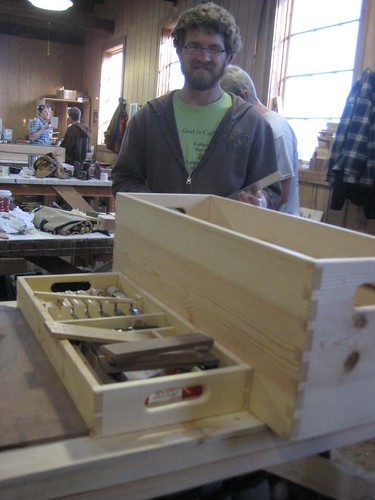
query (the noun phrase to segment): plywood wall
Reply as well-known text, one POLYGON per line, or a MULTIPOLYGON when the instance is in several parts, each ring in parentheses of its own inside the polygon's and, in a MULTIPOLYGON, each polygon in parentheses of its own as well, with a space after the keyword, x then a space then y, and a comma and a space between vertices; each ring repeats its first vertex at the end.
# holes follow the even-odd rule
MULTIPOLYGON (((35 115, 35 100, 43 96, 53 95, 60 86, 86 92, 91 97, 91 112, 99 108, 100 74, 103 50, 109 46, 112 40, 122 40, 126 45, 123 97, 128 101, 142 104, 156 95, 158 71, 159 43, 162 28, 172 24, 182 11, 198 2, 195 0, 179 0, 175 3, 164 0, 106 0, 105 4, 99 6, 97 15, 115 19, 115 33, 111 36, 94 32, 86 33, 85 48, 63 44, 50 43, 50 56, 47 55, 47 42, 0 34, 0 117, 3 121, 3 128, 13 128, 15 139, 27 136, 27 121, 35 115)), ((244 46, 233 61, 250 72, 252 61, 251 48, 254 34, 253 19, 250 13, 251 0, 216 0, 216 2, 229 10, 235 17, 239 25, 244 46)), ((375 20, 375 0, 368 0, 369 16, 368 29, 364 46, 363 65, 375 68, 373 45, 375 20)), ((96 144, 97 130, 93 125, 92 140, 96 144)))
MULTIPOLYGON (((93 111, 99 98, 100 86, 98 71, 100 71, 101 55, 111 39, 126 41, 123 97, 129 102, 136 102, 141 105, 156 96, 159 60, 159 47, 162 27, 169 27, 176 21, 179 14, 198 2, 191 0, 180 0, 174 3, 163 0, 106 0, 106 11, 111 13, 115 21, 115 33, 110 37, 87 36, 85 46, 85 84, 89 89, 93 104, 93 111)), ((250 0, 216 0, 216 3, 229 10, 235 18, 239 26, 244 46, 233 61, 251 72, 252 54, 250 47, 254 45, 254 20, 251 14, 250 0)), ((93 126, 93 136, 97 134, 97 130, 93 126)))
POLYGON ((24 139, 27 135, 27 127, 29 119, 34 117, 36 112, 35 101, 41 97, 55 95, 57 89, 63 85, 69 89, 83 90, 83 74, 82 70, 84 54, 84 48, 58 43, 50 43, 50 55, 47 55, 47 42, 9 35, 0 34, 0 116, 3 122, 3 127, 13 129, 13 140, 24 139))
MULTIPOLYGON (((102 42, 107 45, 111 38, 116 39, 126 39, 126 53, 124 83, 124 96, 128 102, 137 102, 141 104, 156 96, 158 64, 158 50, 162 27, 170 25, 175 21, 179 14, 189 7, 200 2, 195 0, 179 0, 175 2, 170 2, 163 0, 106 0, 104 10, 100 14, 107 13, 115 19, 115 32, 112 37, 106 37, 102 42)), ((252 49, 255 35, 255 20, 252 14, 252 7, 257 0, 216 0, 216 3, 229 10, 235 18, 239 26, 242 38, 243 46, 240 52, 236 56, 234 62, 251 73, 253 61, 252 49)), ((375 62, 373 47, 375 19, 375 0, 366 0, 366 17, 368 17, 368 29, 365 34, 363 65, 374 67, 375 62)), ((96 36, 88 40, 85 49, 86 57, 91 60, 91 66, 85 74, 92 75, 100 68, 100 62, 92 60, 93 53, 100 59, 101 55, 100 44, 100 39, 96 36)), ((258 67, 254 77, 258 92, 262 95, 259 78, 259 71, 268 71, 269 64, 265 60, 264 67, 258 67)), ((93 103, 98 96, 99 84, 92 81, 85 84, 92 87, 93 103)), ((270 23, 274 22, 270 15, 270 23)))
MULTIPOLYGON (((141 105, 156 95, 158 71, 159 44, 162 27, 176 19, 178 10, 173 7, 173 3, 162 0, 128 0, 124 2, 117 0, 106 0, 107 9, 112 13, 115 20, 115 32, 111 37, 105 36, 87 35, 85 42, 85 74, 84 81, 92 98, 92 110, 98 109, 100 89, 100 70, 102 54, 111 41, 122 41, 126 45, 125 56, 124 81, 123 96, 128 103, 136 102, 141 105)), ((179 1, 180 8, 186 9, 189 2, 184 1, 179 1)), ((97 137, 97 127, 92 127, 93 137, 97 137)))
MULTIPOLYGON (((163 0, 128 0, 118 12, 115 23, 116 29, 115 37, 121 37, 126 38, 126 50, 124 96, 130 102, 137 102, 141 104, 156 96, 158 70, 159 47, 162 28, 170 26, 177 18, 180 13, 198 2, 191 0, 179 0, 174 7, 174 3, 163 0)), ((239 26, 242 38, 242 49, 233 61, 250 71, 252 62, 252 54, 249 48, 253 46, 254 29, 249 0, 216 0, 216 3, 227 9, 235 18, 239 26)))

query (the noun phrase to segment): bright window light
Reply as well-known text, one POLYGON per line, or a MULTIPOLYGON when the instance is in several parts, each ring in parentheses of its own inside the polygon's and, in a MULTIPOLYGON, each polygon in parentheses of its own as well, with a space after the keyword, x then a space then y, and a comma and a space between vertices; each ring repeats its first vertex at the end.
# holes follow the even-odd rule
POLYGON ((101 71, 99 114, 98 144, 104 144, 104 133, 107 129, 110 123, 112 117, 119 103, 119 98, 123 95, 122 88, 123 60, 123 45, 121 44, 104 52, 103 57, 101 71))
POLYGON ((311 2, 304 0, 292 0, 291 27, 284 40, 287 45, 284 70, 281 82, 283 105, 282 113, 292 126, 298 138, 299 158, 309 162, 318 143, 319 131, 326 128, 327 122, 339 122, 348 95, 352 87, 358 34, 361 12, 362 0, 315 0, 311 2))

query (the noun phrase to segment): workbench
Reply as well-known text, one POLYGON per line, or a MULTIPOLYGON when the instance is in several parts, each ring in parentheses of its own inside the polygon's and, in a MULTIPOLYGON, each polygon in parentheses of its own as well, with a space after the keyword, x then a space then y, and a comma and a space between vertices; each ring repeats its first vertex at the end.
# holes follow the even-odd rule
POLYGON ((83 272, 75 266, 60 257, 82 257, 97 260, 108 260, 112 259, 114 237, 113 233, 109 235, 98 232, 94 232, 82 235, 74 235, 64 236, 43 232, 35 228, 25 234, 8 235, 8 239, 0 239, 0 258, 23 258, 52 273, 70 273, 83 272))
MULTIPOLYGON (((1 333, 0 366, 0 384, 2 396, 0 400, 0 490, 2 498, 32 499, 49 499, 77 495, 92 499, 106 498, 135 500, 152 498, 256 470, 268 468, 349 444, 375 437, 375 423, 360 426, 308 439, 289 441, 281 439, 249 412, 241 412, 144 431, 94 439, 90 437, 81 418, 26 322, 14 302, 2 302, 0 306, 1 333)), ((353 490, 353 497, 346 488, 347 498, 357 498, 353 490)), ((368 494, 369 489, 356 494, 368 494)))
POLYGON ((112 195, 112 181, 101 181, 97 179, 81 180, 74 178, 61 179, 55 178, 40 178, 28 176, 24 177, 19 174, 11 174, 7 176, 0 177, 0 190, 11 190, 13 197, 22 196, 38 196, 43 197, 43 204, 48 205, 59 196, 65 200, 73 209, 78 209, 84 212, 88 210, 98 210, 98 202, 91 204, 85 198, 91 198, 95 200, 105 199, 107 206, 107 212, 114 212, 114 199, 112 195))

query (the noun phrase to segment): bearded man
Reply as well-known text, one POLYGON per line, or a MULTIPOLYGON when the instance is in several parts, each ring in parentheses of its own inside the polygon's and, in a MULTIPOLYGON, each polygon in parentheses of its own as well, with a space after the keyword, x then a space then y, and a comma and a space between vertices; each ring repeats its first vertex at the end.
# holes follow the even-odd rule
MULTIPOLYGON (((223 91, 220 85, 220 80, 234 56, 241 49, 241 36, 233 16, 223 8, 212 2, 192 7, 180 15, 172 35, 185 80, 183 88, 147 102, 129 122, 122 144, 118 159, 113 169, 113 192, 136 192, 212 194, 227 197, 277 171, 277 165, 272 130, 258 111, 239 97, 223 91)), ((244 192, 240 194, 241 201, 278 210, 281 191, 277 182, 254 194, 244 192)))

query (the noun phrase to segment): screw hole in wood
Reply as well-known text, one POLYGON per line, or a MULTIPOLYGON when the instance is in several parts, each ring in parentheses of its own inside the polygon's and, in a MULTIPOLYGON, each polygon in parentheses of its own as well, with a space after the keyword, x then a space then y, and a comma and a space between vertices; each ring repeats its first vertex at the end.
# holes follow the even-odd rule
POLYGON ((357 351, 353 351, 346 359, 344 363, 344 369, 346 373, 348 373, 352 371, 357 364, 360 358, 360 353, 357 351))

